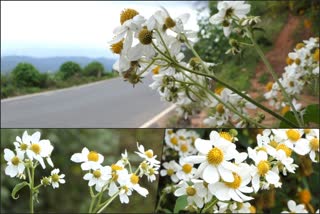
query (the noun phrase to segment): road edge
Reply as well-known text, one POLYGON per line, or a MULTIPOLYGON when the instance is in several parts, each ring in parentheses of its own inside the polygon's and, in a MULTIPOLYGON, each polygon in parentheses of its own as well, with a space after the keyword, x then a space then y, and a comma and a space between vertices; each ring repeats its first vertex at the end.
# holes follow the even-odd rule
POLYGON ((161 112, 155 116, 151 119, 141 125, 139 128, 148 128, 153 124, 163 117, 164 116, 170 112, 177 107, 174 104, 172 105, 161 112))

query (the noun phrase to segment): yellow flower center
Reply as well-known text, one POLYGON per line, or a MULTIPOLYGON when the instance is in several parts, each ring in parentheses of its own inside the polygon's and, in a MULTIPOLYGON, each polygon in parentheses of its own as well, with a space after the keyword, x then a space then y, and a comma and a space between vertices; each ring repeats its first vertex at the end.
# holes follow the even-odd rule
POLYGON ((267 152, 267 149, 265 147, 261 146, 262 147, 258 147, 257 150, 258 151, 262 151, 267 152))
POLYGON ((141 167, 144 171, 145 170, 148 168, 148 164, 146 162, 142 162, 144 163, 141 163, 141 167))
POLYGON ((304 132, 305 134, 309 134, 311 131, 311 129, 304 129, 304 132))
POLYGON ((59 180, 60 179, 58 174, 54 174, 51 176, 52 182, 58 182, 59 180))
POLYGON ((118 175, 115 171, 113 172, 112 173, 112 179, 113 181, 117 181, 119 176, 118 175))
POLYGON ((112 52, 116 54, 120 54, 123 48, 123 41, 125 40, 122 40, 116 43, 111 45, 110 48, 112 52))
POLYGON ((240 176, 236 173, 233 172, 234 181, 232 182, 227 182, 223 181, 227 187, 228 186, 230 188, 236 189, 240 187, 242 180, 240 176))
POLYGON ((220 136, 228 141, 232 142, 233 137, 227 132, 220 132, 219 134, 220 136))
POLYGON ((22 143, 20 146, 20 149, 23 150, 27 150, 28 147, 27 144, 22 143))
POLYGON ((196 189, 193 187, 189 186, 186 188, 186 192, 188 196, 194 196, 196 193, 196 189))
POLYGON ((192 165, 190 164, 185 164, 182 166, 182 170, 187 174, 189 174, 192 170, 192 165))
POLYGON ((276 148, 278 144, 276 141, 272 140, 272 142, 271 140, 269 144, 273 147, 276 148))
POLYGON ((166 28, 173 28, 176 24, 174 20, 170 17, 167 17, 165 20, 165 24, 166 28))
POLYGON ((170 135, 173 134, 173 130, 169 130, 166 132, 170 135))
POLYGON ((289 84, 290 87, 294 87, 294 85, 295 85, 293 81, 290 81, 289 84))
POLYGON ((93 151, 90 151, 88 155, 87 156, 88 160, 91 161, 97 162, 99 160, 99 156, 97 152, 93 151))
POLYGON ((310 191, 309 191, 306 189, 305 189, 300 192, 299 193, 299 198, 300 202, 304 204, 308 204, 311 200, 311 195, 310 191))
POLYGON ((138 184, 139 180, 139 177, 137 175, 133 174, 132 174, 130 178, 131 183, 134 184, 138 184))
POLYGON ((284 115, 289 111, 290 111, 290 107, 291 106, 288 105, 284 106, 281 110, 281 114, 284 115))
POLYGON ((290 129, 286 131, 287 136, 290 140, 295 142, 295 141, 299 140, 301 136, 300 137, 300 133, 296 130, 292 129, 290 129))
POLYGON ((20 159, 16 156, 11 159, 11 163, 16 166, 20 163, 20 159))
POLYGON ((315 53, 313 55, 314 60, 318 62, 319 62, 320 58, 319 60, 319 49, 320 48, 316 49, 315 53))
POLYGON ((269 92, 270 91, 271 91, 273 84, 273 82, 268 82, 265 88, 267 89, 265 90, 269 92))
POLYGON ((101 171, 99 170, 94 170, 93 173, 92 173, 95 178, 100 178, 101 176, 101 171))
MULTIPOLYGON (((156 67, 152 69, 152 73, 155 75, 158 75, 159 74, 160 66, 156 66, 156 67)), ((169 134, 173 133, 172 132, 170 129, 171 133, 169 133, 169 130, 168 133, 169 134)))
POLYGON ((170 176, 174 174, 174 170, 172 169, 167 169, 167 175, 170 176))
POLYGON ((296 63, 294 64, 300 65, 301 64, 301 60, 298 58, 297 59, 296 58, 294 62, 296 63))
POLYGON ((278 144, 278 147, 277 145, 276 150, 283 150, 288 158, 289 157, 290 157, 292 153, 292 150, 289 148, 284 144, 278 144))
POLYGON ((312 138, 314 139, 310 140, 310 148, 314 151, 318 151, 319 149, 319 139, 317 138, 312 138))
POLYGON ((257 165, 259 175, 263 176, 269 171, 270 167, 268 162, 266 161, 261 161, 258 163, 258 167, 257 165))
POLYGON ((294 60, 288 57, 287 56, 286 61, 287 65, 290 65, 294 63, 294 60))
POLYGON ((216 165, 221 163, 222 162, 224 158, 224 154, 223 154, 222 150, 221 150, 218 148, 214 148, 210 150, 207 155, 207 159, 208 163, 213 164, 211 165, 216 165))
POLYGON ((112 164, 111 167, 112 171, 122 170, 124 168, 120 166, 115 164, 112 164))
POLYGON ((31 145, 31 149, 35 154, 39 154, 41 149, 39 145, 40 144, 33 144, 31 145))
POLYGON ((126 9, 122 11, 120 17, 120 21, 121 25, 126 21, 132 19, 137 15, 139 14, 136 10, 132 9, 126 9))
POLYGON ((145 154, 148 158, 152 158, 153 156, 153 151, 149 149, 149 150, 146 151, 145 154))
POLYGON ((187 144, 183 144, 180 146, 180 150, 184 153, 188 151, 188 145, 187 144))
POLYGON ((144 45, 148 45, 152 43, 152 32, 145 28, 144 28, 139 32, 138 37, 138 38, 141 44, 142 43, 144 45))
POLYGON ((170 139, 170 141, 173 145, 177 145, 178 143, 178 139, 175 137, 174 137, 170 139))
POLYGON ((256 208, 255 207, 251 205, 249 208, 251 214, 252 213, 256 213, 256 208))
POLYGON ((154 175, 154 171, 155 172, 153 168, 150 168, 149 171, 149 175, 154 175))
POLYGON ((216 107, 216 111, 221 114, 223 114, 225 112, 223 104, 219 103, 216 107))
POLYGON ((297 51, 298 50, 306 46, 305 45, 304 43, 298 43, 296 46, 297 51))
POLYGON ((221 93, 224 89, 224 87, 217 87, 214 92, 219 95, 221 95, 221 93))

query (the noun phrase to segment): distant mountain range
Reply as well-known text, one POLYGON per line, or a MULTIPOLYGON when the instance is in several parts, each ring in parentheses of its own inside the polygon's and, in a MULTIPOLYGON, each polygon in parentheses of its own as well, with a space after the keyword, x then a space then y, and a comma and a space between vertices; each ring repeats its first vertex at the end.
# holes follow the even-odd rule
POLYGON ((74 57, 70 56, 66 57, 52 57, 40 58, 25 56, 4 56, 2 57, 1 58, 1 73, 7 73, 12 71, 18 63, 25 62, 30 63, 34 66, 41 72, 57 72, 62 63, 69 61, 73 61, 77 63, 82 67, 86 66, 88 64, 93 61, 97 61, 104 65, 106 71, 112 71, 112 67, 116 59, 108 58, 99 57, 101 58, 78 57, 74 57))

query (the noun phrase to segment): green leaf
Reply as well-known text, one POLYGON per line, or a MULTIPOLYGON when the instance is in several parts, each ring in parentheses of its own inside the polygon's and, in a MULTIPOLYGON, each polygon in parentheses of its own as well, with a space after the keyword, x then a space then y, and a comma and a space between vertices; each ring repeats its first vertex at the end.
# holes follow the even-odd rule
POLYGON ((11 195, 14 200, 15 198, 15 200, 19 198, 19 196, 16 196, 17 192, 19 191, 24 187, 29 185, 29 183, 25 181, 24 182, 18 183, 14 188, 12 191, 11 195))
POLYGON ((174 213, 179 213, 179 211, 184 209, 188 204, 187 200, 187 196, 183 196, 179 197, 176 201, 176 203, 174 209, 174 213))
MULTIPOLYGON (((295 124, 299 124, 298 123, 295 117, 293 112, 292 111, 288 111, 284 116, 284 118, 288 119, 290 121, 295 124)), ((279 126, 279 128, 293 128, 291 127, 286 123, 282 121, 281 122, 279 126)))
POLYGON ((306 123, 310 123, 310 122, 314 123, 319 124, 319 110, 320 112, 319 104, 314 104, 310 105, 306 107, 306 111, 304 115, 304 122, 306 123))

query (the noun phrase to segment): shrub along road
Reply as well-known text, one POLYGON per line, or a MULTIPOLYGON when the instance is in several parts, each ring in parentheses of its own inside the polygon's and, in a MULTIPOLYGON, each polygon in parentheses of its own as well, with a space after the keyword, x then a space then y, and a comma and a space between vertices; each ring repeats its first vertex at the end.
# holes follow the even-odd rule
POLYGON ((162 111, 169 107, 167 103, 160 101, 160 97, 156 91, 152 91, 148 86, 151 82, 151 78, 149 77, 141 84, 137 84, 134 88, 129 84, 120 78, 113 79, 78 87, 47 92, 34 95, 8 99, 1 101, 1 128, 54 128, 112 128, 112 127, 119 128, 130 128, 139 127, 143 124, 162 111))

